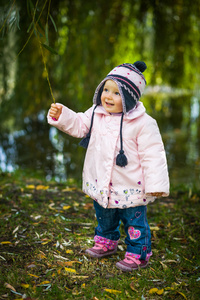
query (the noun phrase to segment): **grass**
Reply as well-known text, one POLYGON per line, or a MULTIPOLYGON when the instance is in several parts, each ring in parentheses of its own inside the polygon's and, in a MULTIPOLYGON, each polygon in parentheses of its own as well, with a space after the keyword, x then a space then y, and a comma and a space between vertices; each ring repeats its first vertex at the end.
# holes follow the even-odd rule
POLYGON ((200 230, 199 214, 200 210, 200 190, 193 190, 182 187, 176 187, 168 198, 160 199, 148 206, 148 218, 152 232, 152 247, 153 255, 151 259, 149 268, 140 270, 130 273, 124 273, 115 267, 115 263, 124 258, 125 249, 123 229, 117 254, 105 259, 93 259, 85 256, 85 249, 93 245, 93 235, 96 221, 91 199, 85 196, 73 182, 64 183, 48 182, 26 176, 4 173, 0 173, 0 226, 1 230, 0 239, 0 299, 21 299, 34 300, 51 299, 57 300, 68 299, 92 299, 96 300, 109 299, 187 299, 191 300, 200 298, 200 258, 199 254, 200 244, 199 234, 200 230))

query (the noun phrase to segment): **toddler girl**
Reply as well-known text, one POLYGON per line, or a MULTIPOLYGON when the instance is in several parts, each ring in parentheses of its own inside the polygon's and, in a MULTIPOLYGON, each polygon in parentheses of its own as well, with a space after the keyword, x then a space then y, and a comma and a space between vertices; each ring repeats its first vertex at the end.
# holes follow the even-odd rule
POLYGON ((146 68, 146 63, 138 61, 133 64, 122 64, 113 69, 98 86, 93 97, 93 106, 84 113, 76 113, 65 106, 60 104, 52 104, 48 114, 48 123, 67 133, 78 138, 86 137, 79 143, 87 149, 83 171, 83 191, 93 199, 98 225, 95 229, 95 246, 85 251, 88 255, 99 258, 113 254, 117 251, 117 247, 120 236, 120 222, 123 222, 126 236, 125 241, 127 247, 124 260, 117 262, 116 266, 123 271, 130 271, 147 267, 151 254, 151 234, 147 219, 147 204, 154 201, 156 197, 169 195, 169 181, 165 151, 162 140, 156 121, 147 114, 143 105, 139 100, 144 90, 146 83, 143 73, 146 68))

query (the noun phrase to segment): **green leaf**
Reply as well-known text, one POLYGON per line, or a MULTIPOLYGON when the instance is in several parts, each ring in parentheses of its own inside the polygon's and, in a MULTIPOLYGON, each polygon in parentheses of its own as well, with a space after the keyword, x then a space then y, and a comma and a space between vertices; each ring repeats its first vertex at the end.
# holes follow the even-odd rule
POLYGON ((27 0, 27 10, 29 15, 31 15, 31 11, 34 10, 34 6, 31 0, 27 0))
POLYGON ((57 28, 52 16, 50 14, 49 16, 50 18, 56 32, 57 32, 57 28))
POLYGON ((42 43, 41 45, 49 51, 54 54, 58 55, 58 52, 49 46, 45 44, 42 43))

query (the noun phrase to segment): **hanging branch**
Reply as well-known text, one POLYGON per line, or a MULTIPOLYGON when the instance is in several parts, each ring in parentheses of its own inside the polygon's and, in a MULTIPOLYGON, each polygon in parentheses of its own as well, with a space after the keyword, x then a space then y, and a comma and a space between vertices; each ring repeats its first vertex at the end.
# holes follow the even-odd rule
MULTIPOLYGON (((48 23, 49 17, 57 33, 57 28, 55 23, 50 13, 51 0, 45 0, 44 4, 38 17, 36 21, 36 13, 39 1, 39 0, 36 1, 35 7, 31 6, 33 7, 32 20, 30 25, 27 31, 29 34, 29 32, 32 26, 33 27, 28 37, 28 38, 23 46, 16 56, 14 60, 15 61, 21 53, 22 53, 29 42, 34 32, 36 36, 38 41, 42 57, 42 59, 44 66, 46 76, 50 91, 52 98, 55 104, 55 97, 54 97, 49 77, 49 72, 48 74, 47 66, 43 49, 43 47, 47 49, 49 51, 54 54, 58 54, 54 49, 49 46, 48 31, 48 23), (48 6, 47 16, 45 28, 46 44, 42 43, 40 37, 38 33, 37 26, 40 20, 45 8, 48 1, 49 1, 48 6)), ((1 32, 5 26, 8 19, 13 9, 16 0, 14 0, 5 19, 1 28, 0 29, 0 34, 1 32)))
MULTIPOLYGON (((33 19, 30 26, 28 27, 30 28, 31 25, 35 23, 35 25, 37 25, 41 17, 45 7, 48 0, 45 0, 45 2, 43 6, 40 14, 36 22, 34 21, 35 17, 36 9, 37 9, 37 5, 39 1, 40 0, 37 0, 37 1, 34 11, 33 15, 33 19)), ((35 27, 34 26, 26 42, 22 48, 17 55, 15 59, 16 60, 17 58, 23 51, 27 45, 31 37, 34 32, 35 27)), ((29 31, 29 29, 27 30, 29 31)))
POLYGON ((2 26, 0 30, 0 34, 1 32, 5 26, 8 19, 12 11, 14 5, 16 1, 17 0, 14 0, 11 6, 7 16, 4 21, 2 26))
MULTIPOLYGON (((37 20, 35 22, 35 17, 38 4, 39 0, 37 0, 33 13, 33 16, 32 21, 29 27, 28 32, 33 24, 33 28, 26 42, 20 51, 17 55, 15 59, 16 60, 17 58, 23 51, 27 45, 33 33, 35 33, 36 37, 37 37, 41 53, 45 71, 46 76, 50 91, 54 104, 55 102, 55 98, 53 94, 53 92, 50 81, 46 63, 44 53, 42 46, 49 50, 50 51, 55 54, 57 54, 57 52, 47 45, 43 44, 40 39, 37 29, 37 26, 39 21, 46 6, 48 0, 46 0, 43 6, 40 14, 37 20)), ((48 11, 47 15, 47 19, 45 29, 45 33, 47 42, 48 44, 48 19, 50 15, 50 8, 51 0, 49 0, 48 11)))
POLYGON ((45 70, 45 72, 46 76, 50 91, 54 104, 55 102, 55 98, 53 94, 52 88, 50 82, 49 76, 46 64, 44 54, 42 47, 42 44, 38 35, 37 36, 38 40, 42 56, 44 66, 45 70))

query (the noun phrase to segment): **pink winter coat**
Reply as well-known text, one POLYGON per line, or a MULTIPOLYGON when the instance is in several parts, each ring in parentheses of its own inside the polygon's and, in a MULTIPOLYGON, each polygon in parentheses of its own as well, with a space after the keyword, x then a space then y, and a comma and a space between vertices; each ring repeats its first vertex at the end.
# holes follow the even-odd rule
MULTIPOLYGON (((162 140, 156 121, 146 113, 142 102, 138 102, 135 108, 124 115, 122 134, 123 138, 123 149, 128 161, 128 165, 124 167, 116 166, 116 158, 120 149, 120 128, 121 114, 109 114, 102 106, 98 106, 95 111, 94 120, 89 145, 86 152, 83 171, 83 182, 82 187, 84 192, 105 208, 125 208, 146 205, 150 202, 154 202, 155 198, 149 195, 153 192, 161 192, 163 196, 169 196, 169 179, 165 152, 162 140)), ((81 138, 85 136, 89 130, 93 110, 94 106, 90 108, 84 113, 76 113, 63 105, 61 114, 58 121, 54 121, 48 114, 48 122, 62 131, 77 138, 81 138)))

